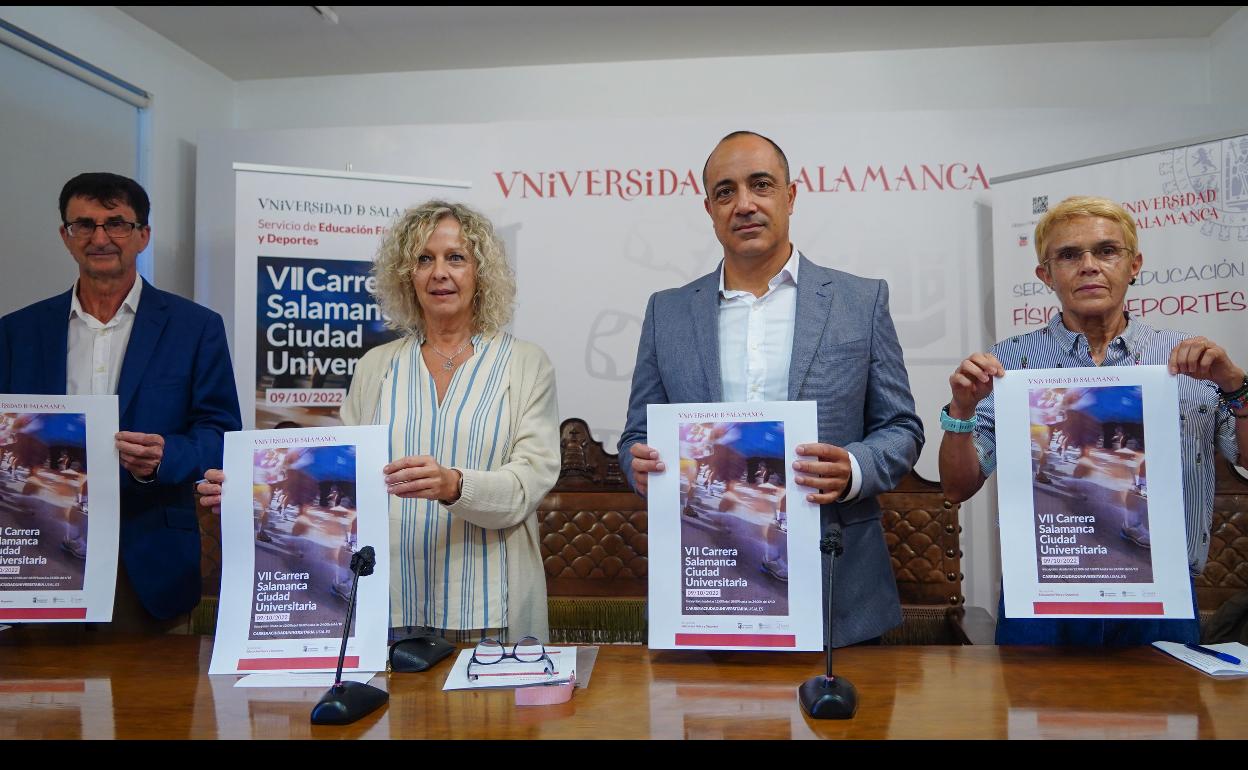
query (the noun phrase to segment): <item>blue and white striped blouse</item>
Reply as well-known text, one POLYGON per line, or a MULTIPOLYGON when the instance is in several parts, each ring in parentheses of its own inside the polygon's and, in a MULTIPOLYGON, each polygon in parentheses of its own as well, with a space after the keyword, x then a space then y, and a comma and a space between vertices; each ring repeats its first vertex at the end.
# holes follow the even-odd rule
MULTIPOLYGON (((376 422, 390 426, 392 457, 431 455, 441 466, 492 470, 506 463, 512 422, 508 372, 514 339, 507 333, 472 337, 473 354, 455 372, 440 404, 434 380, 421 355, 419 339, 410 338, 397 349, 380 393, 376 422)), ((391 598, 391 626, 425 626, 441 629, 498 629, 508 626, 506 531, 484 529, 457 517, 436 501, 390 497, 391 598)))

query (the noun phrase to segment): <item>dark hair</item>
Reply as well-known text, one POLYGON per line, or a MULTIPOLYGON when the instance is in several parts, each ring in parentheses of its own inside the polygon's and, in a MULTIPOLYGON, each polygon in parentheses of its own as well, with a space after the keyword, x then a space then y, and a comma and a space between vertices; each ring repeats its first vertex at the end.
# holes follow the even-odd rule
POLYGON ((745 136, 756 137, 765 141, 772 147, 780 160, 784 173, 784 182, 787 187, 790 181, 790 169, 787 157, 783 150, 771 139, 756 132, 745 130, 739 130, 728 134, 720 140, 705 161, 702 173, 702 178, 705 195, 709 196, 710 191, 706 189, 708 182, 706 174, 710 158, 718 147, 729 140, 745 136))
POLYGON ((146 192, 136 181, 120 175, 104 172, 90 172, 77 175, 64 185, 59 198, 59 209, 62 222, 65 221, 68 202, 75 197, 80 197, 95 201, 109 208, 122 204, 130 206, 135 212, 137 222, 144 226, 149 224, 150 200, 146 192))

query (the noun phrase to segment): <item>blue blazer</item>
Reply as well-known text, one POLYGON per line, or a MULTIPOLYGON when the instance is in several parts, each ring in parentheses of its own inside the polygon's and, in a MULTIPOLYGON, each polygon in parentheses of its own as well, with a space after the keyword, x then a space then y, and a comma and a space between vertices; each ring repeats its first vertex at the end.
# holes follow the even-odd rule
MULTIPOLYGON (((240 411, 222 319, 217 313, 145 282, 118 380, 119 429, 163 435, 164 453, 154 483, 141 484, 120 467, 120 560, 140 600, 152 615, 163 620, 191 610, 201 598, 200 537, 192 484, 209 468, 222 466, 223 432, 241 429, 240 411)), ((72 290, 0 317, 0 393, 64 395, 66 391, 68 327, 72 290)))
MULTIPOLYGON (((901 349, 888 308, 888 284, 819 266, 802 257, 798 272, 798 293, 789 378, 788 400, 817 402, 819 441, 846 448, 857 459, 862 475, 859 495, 854 501, 820 506, 823 532, 839 526, 843 532, 844 554, 837 561, 834 603, 834 646, 844 646, 877 636, 902 622, 896 584, 880 523, 881 511, 875 496, 890 490, 912 469, 924 442, 923 426, 915 410, 901 349)), ((722 396, 718 332, 719 270, 682 287, 658 292, 650 297, 642 327, 626 425, 619 444, 622 469, 632 484, 630 445, 647 441, 647 404, 721 402, 722 396)))

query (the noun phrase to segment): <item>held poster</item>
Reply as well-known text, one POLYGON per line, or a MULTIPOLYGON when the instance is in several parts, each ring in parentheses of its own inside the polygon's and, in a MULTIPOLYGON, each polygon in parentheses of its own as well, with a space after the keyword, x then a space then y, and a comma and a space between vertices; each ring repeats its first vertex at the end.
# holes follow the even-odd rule
POLYGON ((117 396, 0 395, 0 622, 110 622, 112 618, 119 538, 119 460, 114 438, 118 428, 117 396))
POLYGON ((817 442, 816 405, 812 402, 652 405, 648 407, 648 441, 665 462, 666 471, 650 475, 648 501, 650 537, 649 644, 654 649, 817 650, 822 648, 820 527, 819 507, 805 499, 808 492, 793 482, 796 445, 817 442))
POLYGON ((359 360, 368 350, 395 338, 374 298, 375 280, 370 271, 383 235, 404 210, 432 198, 451 194, 462 183, 235 163, 235 369, 245 426, 261 429, 341 425, 338 414, 359 360))
POLYGON ((389 605, 388 503, 381 469, 388 461, 388 441, 384 425, 226 433, 226 481, 222 502, 222 588, 211 674, 225 673, 335 670, 352 583, 350 556, 362 546, 373 546, 378 559, 373 575, 360 578, 355 615, 343 670, 376 671, 385 668, 389 605))
POLYGON ((994 385, 995 394, 1002 560, 1006 616, 1013 618, 1192 618, 1193 614, 1187 560, 1176 379, 1162 366, 1012 370, 994 385))

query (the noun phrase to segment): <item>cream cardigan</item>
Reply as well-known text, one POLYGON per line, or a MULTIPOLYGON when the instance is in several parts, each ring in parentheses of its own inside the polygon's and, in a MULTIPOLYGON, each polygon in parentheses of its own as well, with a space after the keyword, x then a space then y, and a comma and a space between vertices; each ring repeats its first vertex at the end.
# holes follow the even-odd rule
MULTIPOLYGON (((512 642, 527 634, 549 643, 548 613, 545 574, 540 553, 536 507, 557 480, 560 468, 559 425, 554 369, 546 355, 537 345, 514 339, 508 373, 511 407, 511 441, 504 465, 492 471, 458 468, 464 474, 461 498, 447 509, 450 513, 484 529, 505 530, 508 584, 508 636, 512 642)), ((341 418, 346 425, 364 424, 372 420, 383 383, 394 356, 406 339, 399 339, 368 351, 357 365, 350 389, 341 409, 341 418)), ((398 565, 392 565, 392 574, 398 573, 398 565)))

